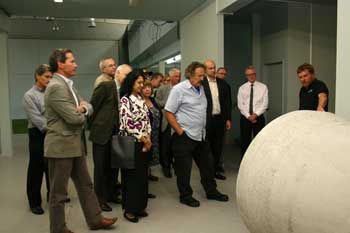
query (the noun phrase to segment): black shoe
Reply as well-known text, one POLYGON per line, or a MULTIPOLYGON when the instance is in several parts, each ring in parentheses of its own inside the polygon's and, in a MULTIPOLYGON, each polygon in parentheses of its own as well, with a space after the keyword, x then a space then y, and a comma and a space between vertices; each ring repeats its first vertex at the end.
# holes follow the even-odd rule
POLYGON ((136 223, 140 220, 139 219, 136 215, 129 213, 124 212, 124 216, 127 220, 131 222, 136 223))
POLYGON ((65 203, 69 203, 71 200, 71 199, 67 197, 64 201, 65 203))
POLYGON ((180 202, 183 204, 187 205, 191 207, 198 207, 200 206, 200 202, 192 197, 187 197, 189 198, 180 198, 180 202))
POLYGON ((218 172, 215 174, 215 178, 218 179, 222 180, 226 180, 226 175, 225 177, 222 173, 218 172))
POLYGON ((148 180, 156 182, 159 181, 159 177, 155 176, 151 174, 148 175, 148 180))
POLYGON ((44 214, 44 211, 41 206, 36 206, 38 207, 34 207, 30 208, 30 209, 33 214, 40 215, 44 214))
POLYGON ((137 217, 147 217, 149 214, 144 210, 136 214, 137 217))
POLYGON ((218 191, 214 192, 216 193, 211 194, 207 194, 207 199, 212 200, 214 200, 222 202, 226 202, 230 199, 229 198, 227 195, 223 194, 218 191))
POLYGON ((108 212, 112 211, 112 208, 106 203, 101 203, 100 206, 102 210, 103 211, 108 212))
POLYGON ((116 196, 117 197, 113 197, 107 200, 107 202, 111 202, 117 204, 121 204, 122 202, 121 198, 120 198, 116 196))
POLYGON ((172 178, 172 176, 171 169, 169 168, 163 167, 162 170, 164 176, 168 178, 172 178))
POLYGON ((157 196, 151 193, 148 193, 147 197, 149 198, 147 199, 155 199, 156 197, 157 196))

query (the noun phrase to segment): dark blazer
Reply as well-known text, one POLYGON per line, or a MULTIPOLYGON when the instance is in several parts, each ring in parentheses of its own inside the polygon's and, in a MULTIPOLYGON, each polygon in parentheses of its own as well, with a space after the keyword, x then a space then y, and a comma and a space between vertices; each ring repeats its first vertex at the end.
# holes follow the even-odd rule
MULTIPOLYGON (((226 81, 222 80, 223 79, 216 78, 218 88, 219 98, 221 113, 222 116, 225 121, 230 120, 231 120, 231 114, 232 104, 230 100, 231 99, 229 86, 226 81)), ((207 123, 210 118, 212 114, 213 103, 212 102, 212 97, 209 85, 208 79, 206 76, 202 82, 207 100, 207 123)))
POLYGON ((118 127, 119 123, 118 96, 116 84, 114 80, 110 81, 106 81, 102 82, 94 89, 90 102, 93 107, 94 111, 92 115, 88 120, 90 132, 89 140, 97 144, 103 145, 107 143, 111 138, 113 133, 118 127))

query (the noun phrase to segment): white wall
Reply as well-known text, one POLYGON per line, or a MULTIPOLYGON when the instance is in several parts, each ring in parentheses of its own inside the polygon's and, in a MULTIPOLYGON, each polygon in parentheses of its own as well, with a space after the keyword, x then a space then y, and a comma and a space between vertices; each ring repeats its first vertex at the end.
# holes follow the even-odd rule
POLYGON ((349 12, 350 10, 350 0, 338 0, 338 16, 337 47, 337 64, 336 87, 336 114, 346 118, 346 119, 350 120, 349 94, 350 80, 349 56, 350 52, 350 43, 349 45, 350 37, 350 26, 349 28, 350 16, 349 12))
POLYGON ((244 75, 244 71, 247 66, 252 64, 252 33, 251 26, 249 22, 245 23, 236 23, 230 18, 235 18, 232 16, 225 18, 224 35, 224 47, 225 51, 224 58, 224 65, 228 71, 228 75, 226 80, 229 84, 231 88, 231 93, 233 105, 232 120, 233 121, 232 128, 228 133, 226 139, 228 143, 233 143, 235 139, 238 139, 240 134, 239 122, 240 118, 240 114, 237 107, 237 95, 240 84, 241 86, 246 80, 244 75))
POLYGON ((286 63, 287 61, 286 91, 287 97, 286 95, 287 100, 285 110, 286 108, 286 112, 297 110, 299 107, 299 96, 298 96, 301 85, 297 77, 296 71, 297 67, 305 62, 311 62, 310 58, 311 54, 310 48, 311 44, 310 38, 311 34, 311 19, 310 4, 296 3, 288 4, 288 40, 287 49, 288 53, 286 63))
MULTIPOLYGON (((253 60, 262 65, 272 63, 283 62, 283 90, 284 94, 283 98, 284 108, 284 112, 290 112, 298 109, 299 105, 299 101, 298 94, 301 86, 297 77, 296 70, 298 66, 305 62, 311 62, 315 67, 317 77, 326 83, 330 92, 329 111, 334 112, 335 79, 336 31, 336 10, 334 5, 321 5, 301 3, 275 3, 270 2, 267 6, 264 11, 259 13, 260 31, 253 34, 254 37, 260 37, 260 39, 254 38, 254 49, 253 60), (259 56, 261 60, 258 60, 259 56)), ((268 76, 267 79, 262 81, 268 82, 268 76)))
POLYGON ((185 68, 193 61, 198 61, 203 62, 205 59, 210 58, 217 62, 217 66, 222 66, 224 59, 224 36, 223 15, 217 15, 216 10, 216 1, 208 1, 180 22, 180 35, 181 53, 182 57, 181 66, 182 73, 184 73, 185 68))
MULTIPOLYGON (((132 63, 143 53, 150 47, 153 45, 170 31, 174 29, 176 26, 176 22, 170 23, 160 22, 156 22, 154 23, 161 24, 165 23, 165 24, 159 27, 158 31, 157 32, 157 28, 152 21, 144 21, 138 29, 129 33, 129 56, 130 60, 132 63)), ((173 39, 177 40, 177 38, 173 39)))
POLYGON ((335 87, 336 75, 336 41, 337 27, 334 25, 337 25, 337 11, 336 6, 320 5, 312 4, 312 21, 314 22, 312 25, 312 47, 311 62, 317 67, 315 67, 317 71, 316 76, 327 84, 330 92, 329 99, 329 111, 334 112, 335 110, 335 95, 336 91, 335 87))
POLYGON ((146 67, 150 65, 156 64, 160 61, 164 60, 170 57, 171 56, 179 54, 181 50, 180 45, 180 41, 178 40, 174 40, 176 41, 163 48, 157 51, 156 53, 152 54, 146 58, 146 59, 139 63, 135 64, 134 65, 138 67, 146 67))
POLYGON ((8 41, 8 37, 7 33, 0 30, 0 89, 0 104, 1 108, 0 115, 0 151, 1 155, 6 156, 12 156, 13 151, 12 148, 12 124, 10 114, 10 102, 9 85, 8 64, 7 49, 8 41))
POLYGON ((116 41, 95 41, 73 40, 44 40, 22 39, 9 39, 8 47, 9 59, 10 94, 11 98, 11 119, 21 119, 26 118, 22 106, 22 100, 23 94, 34 84, 34 77, 33 73, 36 67, 42 63, 47 63, 51 52, 56 48, 68 48, 72 49, 78 64, 78 69, 77 76, 73 78, 76 87, 81 95, 88 100, 90 99, 92 91, 93 82, 99 74, 98 63, 101 58, 106 57, 112 57, 118 60, 118 47, 116 41))
POLYGON ((0 115, 0 154, 4 156, 12 156, 13 152, 12 145, 12 124, 10 114, 10 102, 9 85, 8 64, 7 49, 8 41, 9 21, 9 17, 7 16, 0 10, 0 104, 1 108, 0 115))

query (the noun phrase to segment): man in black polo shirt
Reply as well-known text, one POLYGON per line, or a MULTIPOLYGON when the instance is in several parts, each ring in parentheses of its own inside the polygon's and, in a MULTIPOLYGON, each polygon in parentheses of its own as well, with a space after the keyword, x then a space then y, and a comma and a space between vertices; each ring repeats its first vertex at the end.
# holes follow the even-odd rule
POLYGON ((328 111, 328 96, 329 92, 327 87, 324 82, 320 81, 321 80, 316 79, 315 75, 314 68, 311 64, 305 63, 298 67, 297 71, 298 77, 302 85, 299 94, 299 110, 307 110, 328 111))

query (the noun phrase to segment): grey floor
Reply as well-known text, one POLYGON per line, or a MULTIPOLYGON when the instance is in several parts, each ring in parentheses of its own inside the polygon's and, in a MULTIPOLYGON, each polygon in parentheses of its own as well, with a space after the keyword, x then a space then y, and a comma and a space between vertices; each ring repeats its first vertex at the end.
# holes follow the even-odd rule
MULTIPOLYGON (((119 218, 115 228, 108 230, 102 230, 98 232, 148 233, 249 233, 239 216, 235 199, 235 185, 239 163, 238 158, 239 152, 235 146, 226 146, 225 151, 226 169, 227 181, 217 181, 219 190, 229 195, 230 199, 229 203, 222 203, 207 200, 199 181, 198 169, 194 166, 192 177, 192 186, 194 190, 194 197, 201 201, 201 206, 198 208, 191 208, 183 205, 178 202, 178 194, 174 177, 171 179, 164 178, 161 174, 158 166, 153 169, 154 174, 160 176, 159 182, 150 182, 150 191, 158 197, 149 201, 148 207, 149 217, 143 219, 137 224, 131 223, 125 220, 122 215, 122 211, 120 205, 112 204, 113 212, 103 213, 107 216, 118 216, 119 218)), ((1 184, 0 199, 0 233, 49 233, 48 206, 45 197, 46 190, 43 185, 42 193, 44 198, 43 203, 45 214, 41 216, 33 215, 29 210, 25 192, 26 175, 28 160, 27 135, 14 135, 15 156, 11 157, 0 157, 0 180, 1 184)), ((90 232, 85 223, 74 186, 70 181, 68 193, 72 201, 66 205, 66 218, 68 227, 76 233, 83 233, 90 232)), ((91 176, 92 174, 92 168, 91 151, 87 157, 91 176)))

